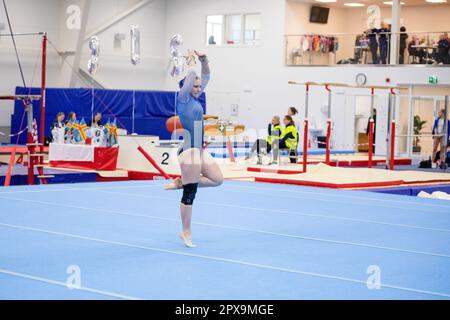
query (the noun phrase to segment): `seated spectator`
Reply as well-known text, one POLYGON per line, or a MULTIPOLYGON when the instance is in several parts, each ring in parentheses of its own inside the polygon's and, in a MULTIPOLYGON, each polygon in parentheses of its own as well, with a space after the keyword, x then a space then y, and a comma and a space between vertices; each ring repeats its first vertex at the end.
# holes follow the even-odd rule
POLYGON ((413 62, 414 60, 414 58, 417 57, 419 58, 419 62, 420 64, 424 63, 424 53, 423 49, 415 47, 419 45, 420 45, 420 41, 417 36, 412 36, 412 40, 411 41, 408 45, 408 52, 411 57, 413 57, 413 62))
POLYGON ((93 120, 91 121, 90 126, 92 128, 101 128, 102 126, 102 124, 100 120, 102 119, 102 117, 101 113, 96 113, 94 116, 93 120))
POLYGON ((280 120, 279 116, 274 116, 271 122, 268 126, 268 135, 267 140, 263 139, 258 139, 255 143, 251 149, 250 154, 246 158, 247 161, 256 150, 258 159, 257 163, 258 165, 262 164, 262 159, 261 157, 262 151, 264 148, 268 154, 272 149, 273 145, 278 144, 279 139, 282 134, 282 128, 280 124, 280 120))
POLYGON ((361 60, 363 51, 362 48, 362 40, 364 36, 362 35, 357 35, 355 40, 354 59, 355 63, 359 64, 361 60))
POLYGON ((274 157, 274 161, 270 164, 277 164, 278 155, 279 153, 279 149, 288 149, 289 151, 290 163, 297 163, 297 149, 299 138, 299 136, 295 126, 295 122, 293 120, 291 116, 287 115, 284 118, 285 129, 277 142, 273 147, 274 157))
POLYGON ((45 138, 45 142, 44 144, 48 146, 50 142, 57 142, 59 133, 59 129, 64 128, 65 126, 64 120, 65 116, 64 112, 59 112, 56 117, 50 129, 51 135, 45 138))
POLYGON ((74 112, 70 112, 68 115, 66 122, 66 125, 70 120, 72 123, 75 122, 77 120, 76 113, 74 112))
POLYGON ((211 45, 216 45, 216 43, 214 35, 211 35, 208 40, 208 44, 211 45))
POLYGON ((52 130, 54 128, 63 128, 65 125, 64 121, 65 117, 65 116, 64 112, 59 112, 57 115, 55 120, 52 126, 52 130))

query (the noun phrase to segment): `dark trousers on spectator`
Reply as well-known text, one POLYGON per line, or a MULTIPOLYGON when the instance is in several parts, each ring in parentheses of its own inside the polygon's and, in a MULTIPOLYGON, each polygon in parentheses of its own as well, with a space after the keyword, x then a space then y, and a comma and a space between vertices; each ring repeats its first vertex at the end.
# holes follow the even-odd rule
POLYGON ((387 60, 387 42, 380 42, 380 56, 381 62, 382 64, 386 64, 387 60))
POLYGON ((261 155, 262 151, 265 150, 268 154, 271 150, 271 145, 264 139, 258 139, 252 147, 250 152, 251 154, 255 152, 256 151, 258 156, 261 155))
POLYGON ((372 62, 373 64, 377 64, 379 63, 378 58, 378 46, 377 42, 370 41, 370 48, 372 56, 372 62))
POLYGON ((400 48, 399 57, 399 64, 404 64, 405 48, 400 48))

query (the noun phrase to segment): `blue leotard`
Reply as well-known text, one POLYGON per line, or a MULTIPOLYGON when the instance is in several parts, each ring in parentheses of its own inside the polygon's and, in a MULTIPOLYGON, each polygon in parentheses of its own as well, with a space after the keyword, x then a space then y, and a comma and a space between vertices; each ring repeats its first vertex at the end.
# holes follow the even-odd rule
POLYGON ((202 88, 198 96, 192 96, 191 91, 197 78, 197 74, 193 68, 190 68, 188 72, 183 85, 177 97, 176 110, 177 114, 184 129, 184 141, 182 147, 179 152, 180 153, 191 148, 197 148, 202 151, 204 139, 203 120, 203 109, 198 99, 205 89, 210 79, 210 72, 208 62, 206 57, 202 57, 200 60, 202 64, 201 81, 202 88))

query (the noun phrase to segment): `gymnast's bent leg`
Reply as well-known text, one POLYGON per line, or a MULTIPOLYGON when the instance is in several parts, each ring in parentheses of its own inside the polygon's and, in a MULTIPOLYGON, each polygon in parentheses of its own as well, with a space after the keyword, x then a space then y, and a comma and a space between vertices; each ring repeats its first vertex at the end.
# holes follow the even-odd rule
POLYGON ((192 242, 191 224, 192 212, 192 207, 200 180, 202 168, 200 150, 196 148, 191 148, 181 153, 178 159, 181 170, 181 178, 183 189, 183 196, 180 205, 180 211, 183 229, 180 236, 186 246, 191 248, 196 246, 192 242))
POLYGON ((219 166, 213 157, 207 152, 203 151, 202 155, 201 164, 201 175, 198 187, 203 188, 220 186, 223 182, 224 178, 219 166))

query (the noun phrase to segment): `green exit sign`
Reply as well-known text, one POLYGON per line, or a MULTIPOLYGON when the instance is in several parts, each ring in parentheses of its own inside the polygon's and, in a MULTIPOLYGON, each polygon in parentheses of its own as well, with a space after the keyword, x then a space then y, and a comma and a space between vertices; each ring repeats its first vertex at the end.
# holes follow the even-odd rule
POLYGON ((438 82, 438 77, 434 75, 430 75, 428 78, 428 82, 431 84, 437 84, 438 82))

